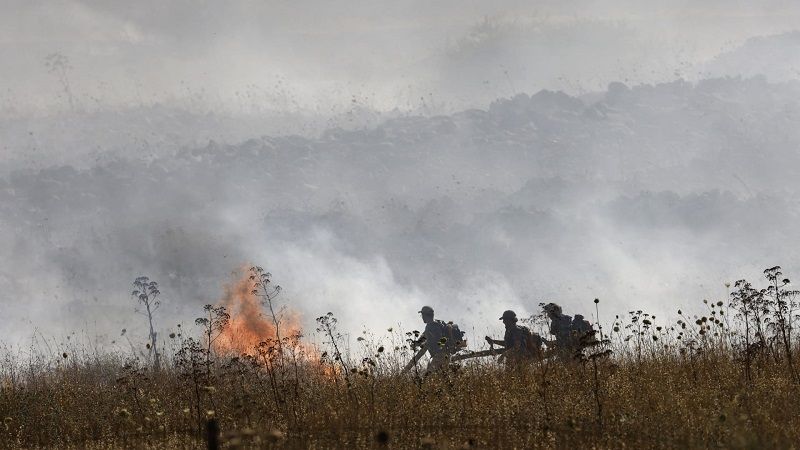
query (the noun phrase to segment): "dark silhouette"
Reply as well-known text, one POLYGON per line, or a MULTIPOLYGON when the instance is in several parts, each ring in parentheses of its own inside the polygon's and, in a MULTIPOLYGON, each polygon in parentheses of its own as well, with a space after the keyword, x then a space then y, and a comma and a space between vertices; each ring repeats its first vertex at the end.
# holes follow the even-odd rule
POLYGON ((409 363, 404 367, 403 372, 410 370, 427 351, 430 355, 431 359, 427 366, 426 371, 428 373, 447 367, 453 354, 460 349, 465 347, 466 343, 463 336, 465 334, 459 330, 458 326, 452 323, 434 319, 434 309, 428 306, 423 306, 419 312, 426 327, 420 338, 417 342, 420 348, 409 363))
POLYGON ((593 331, 591 323, 585 319, 583 315, 577 313, 574 317, 564 314, 560 306, 554 303, 549 303, 543 306, 543 310, 550 322, 549 331, 555 340, 546 341, 547 347, 552 347, 559 356, 563 358, 568 358, 572 356, 578 351, 582 344, 582 339, 588 338, 593 331))
POLYGON ((499 345, 505 348, 495 352, 501 355, 507 365, 517 364, 524 361, 536 358, 541 358, 541 347, 544 340, 537 334, 532 332, 526 327, 517 324, 518 320, 514 311, 506 310, 500 318, 504 323, 506 330, 503 340, 495 340, 488 336, 484 337, 490 346, 499 345))

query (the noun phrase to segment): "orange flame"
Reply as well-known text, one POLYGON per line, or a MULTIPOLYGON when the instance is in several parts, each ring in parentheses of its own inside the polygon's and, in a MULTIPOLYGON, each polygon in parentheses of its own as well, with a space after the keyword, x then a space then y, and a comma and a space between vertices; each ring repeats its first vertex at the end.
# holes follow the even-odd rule
MULTIPOLYGON (((246 354, 253 354, 258 343, 265 342, 274 342, 277 338, 276 326, 272 318, 261 303, 261 298, 253 293, 253 283, 247 271, 243 270, 236 281, 226 285, 224 295, 218 304, 225 307, 230 316, 230 320, 228 325, 214 343, 215 350, 221 353, 246 354)), ((281 315, 279 322, 280 338, 286 338, 299 334, 301 331, 299 314, 290 311, 281 315)))
MULTIPOLYGON (((259 344, 266 342, 268 347, 275 345, 278 338, 274 321, 259 296, 253 293, 254 286, 246 267, 239 271, 238 279, 224 286, 224 294, 217 305, 225 307, 230 316, 228 325, 214 343, 214 348, 219 354, 257 356, 259 344)), ((283 310, 279 322, 280 337, 284 343, 282 349, 292 351, 292 357, 312 365, 305 366, 307 370, 316 371, 325 378, 331 380, 337 378, 341 371, 339 367, 323 363, 322 355, 314 345, 299 341, 302 330, 300 315, 293 311, 283 310)), ((260 362, 267 364, 266 360, 260 362)))

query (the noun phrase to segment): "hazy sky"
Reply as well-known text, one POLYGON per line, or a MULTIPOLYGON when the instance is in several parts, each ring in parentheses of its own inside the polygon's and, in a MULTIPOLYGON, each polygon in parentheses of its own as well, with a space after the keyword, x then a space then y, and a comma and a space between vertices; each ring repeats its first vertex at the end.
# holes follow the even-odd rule
POLYGON ((67 56, 71 65, 68 76, 72 89, 84 108, 123 103, 148 103, 191 97, 212 107, 242 103, 242 97, 265 90, 311 108, 327 108, 331 102, 346 102, 355 94, 372 107, 391 109, 430 94, 460 104, 511 94, 513 90, 603 88, 613 76, 640 81, 661 81, 674 78, 677 69, 684 78, 697 75, 685 69, 757 35, 774 34, 793 29, 800 20, 800 5, 791 1, 516 1, 487 2, 482 0, 398 1, 353 0, 249 1, 59 1, 1 0, 4 14, 0 15, 0 78, 3 92, 0 101, 13 102, 15 109, 63 107, 60 84, 44 67, 45 56, 57 52, 67 56), (447 87, 460 75, 478 80, 473 86, 455 92, 447 87), (486 18, 498 27, 489 35, 477 28, 486 18), (474 48, 482 45, 497 56, 488 58, 474 48), (547 46, 549 53, 530 49, 538 43, 547 46), (586 57, 586 65, 576 63, 576 52, 586 57))

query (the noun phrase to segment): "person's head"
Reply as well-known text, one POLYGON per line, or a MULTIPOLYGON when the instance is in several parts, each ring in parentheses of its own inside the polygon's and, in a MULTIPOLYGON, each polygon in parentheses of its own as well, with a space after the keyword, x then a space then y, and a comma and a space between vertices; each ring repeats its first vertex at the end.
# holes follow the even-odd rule
POLYGON ((504 324, 506 327, 510 327, 515 325, 517 322, 517 317, 515 312, 511 310, 505 310, 500 318, 500 319, 504 324))
POLYGON ((554 303, 549 303, 543 307, 543 311, 551 318, 559 317, 562 313, 562 308, 558 305, 554 303))
POLYGON ((427 324, 433 322, 434 318, 434 309, 428 306, 423 306, 419 312, 421 315, 423 322, 427 324))

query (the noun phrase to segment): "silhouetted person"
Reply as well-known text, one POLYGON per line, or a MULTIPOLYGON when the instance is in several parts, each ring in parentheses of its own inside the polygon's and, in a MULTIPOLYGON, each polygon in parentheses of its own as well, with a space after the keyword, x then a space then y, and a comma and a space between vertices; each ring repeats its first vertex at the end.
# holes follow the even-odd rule
POLYGON ((596 332, 590 322, 584 318, 584 316, 580 314, 575 314, 571 326, 572 337, 575 344, 576 350, 599 343, 597 342, 596 332))
POLYGON ((517 324, 518 320, 515 312, 511 310, 506 310, 500 318, 505 326, 505 334, 503 340, 495 340, 488 336, 484 337, 490 345, 499 345, 505 348, 497 352, 502 354, 506 364, 511 365, 518 363, 522 361, 541 357, 541 347, 543 340, 538 334, 532 332, 526 327, 517 324))
POLYGON ((425 370, 429 373, 447 367, 449 364, 451 355, 464 345, 463 334, 456 325, 438 320, 434 320, 434 309, 428 306, 423 306, 419 312, 426 327, 419 340, 420 348, 409 363, 404 367, 403 372, 410 370, 427 351, 431 358, 425 370))
POLYGON ((589 321, 585 320, 584 316, 580 314, 576 314, 573 318, 571 326, 572 333, 577 333, 579 337, 580 337, 593 330, 593 328, 589 321))
POLYGON ((561 307, 553 302, 543 306, 543 310, 550 321, 549 333, 556 339, 547 341, 548 346, 554 346, 557 351, 562 357, 570 355, 576 347, 577 342, 573 339, 572 328, 572 318, 568 315, 563 314, 561 307))

